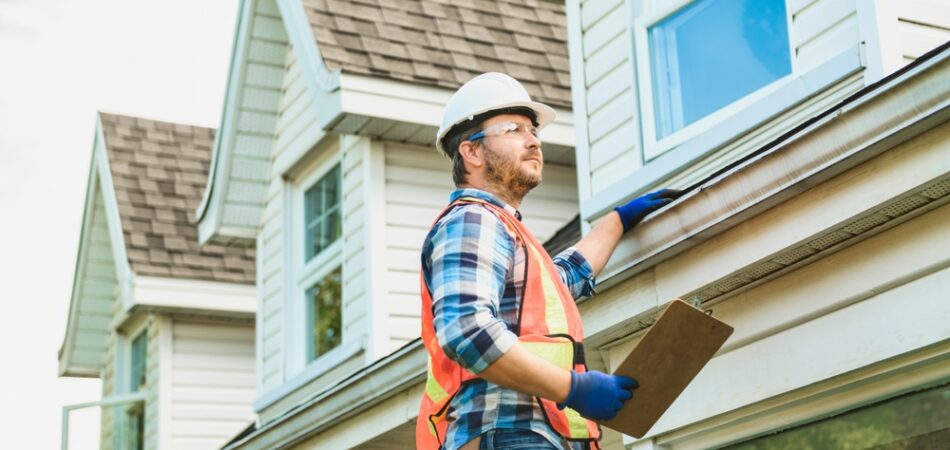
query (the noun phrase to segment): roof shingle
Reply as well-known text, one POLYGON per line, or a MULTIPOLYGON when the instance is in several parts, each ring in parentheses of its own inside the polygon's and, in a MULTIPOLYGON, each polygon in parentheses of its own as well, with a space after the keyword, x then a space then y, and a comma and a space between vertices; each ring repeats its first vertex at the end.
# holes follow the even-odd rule
POLYGON ((563 4, 544 0, 467 0, 303 0, 313 34, 326 64, 331 70, 340 69, 346 73, 386 77, 409 82, 455 89, 480 73, 491 71, 506 72, 520 80, 534 100, 570 109, 571 103, 566 21, 563 4))
POLYGON ((252 284, 255 279, 254 249, 209 244, 198 246, 195 210, 200 202, 207 178, 214 139, 214 129, 144 119, 105 113, 100 113, 105 142, 129 263, 136 274, 252 284))

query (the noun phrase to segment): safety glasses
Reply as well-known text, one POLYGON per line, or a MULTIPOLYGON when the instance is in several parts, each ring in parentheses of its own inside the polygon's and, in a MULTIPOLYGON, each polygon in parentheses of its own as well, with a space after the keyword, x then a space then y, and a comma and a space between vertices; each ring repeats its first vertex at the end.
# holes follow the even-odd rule
POLYGON ((535 137, 538 137, 538 131, 536 127, 516 122, 500 122, 500 123, 490 126, 470 136, 466 141, 475 141, 490 136, 496 136, 511 137, 525 139, 529 133, 535 137))

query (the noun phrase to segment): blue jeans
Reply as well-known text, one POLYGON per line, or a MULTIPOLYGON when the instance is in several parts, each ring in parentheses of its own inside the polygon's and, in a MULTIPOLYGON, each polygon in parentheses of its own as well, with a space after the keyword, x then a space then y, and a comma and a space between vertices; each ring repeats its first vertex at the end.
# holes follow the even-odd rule
POLYGON ((524 429, 495 429, 482 434, 478 450, 557 450, 560 448, 555 446, 544 437, 532 431, 524 429))

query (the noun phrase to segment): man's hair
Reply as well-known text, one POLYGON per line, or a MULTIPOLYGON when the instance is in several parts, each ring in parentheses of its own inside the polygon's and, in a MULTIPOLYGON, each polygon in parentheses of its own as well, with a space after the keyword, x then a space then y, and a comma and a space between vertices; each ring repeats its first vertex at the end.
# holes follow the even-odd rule
POLYGON ((469 174, 464 165, 464 160, 460 154, 459 150, 459 146, 482 128, 482 124, 489 119, 496 116, 506 114, 517 114, 525 116, 529 118, 534 126, 538 125, 536 113, 532 109, 525 107, 511 107, 486 112, 478 115, 469 120, 467 120, 456 125, 443 137, 442 146, 445 151, 447 156, 451 158, 453 163, 452 175, 455 186, 459 186, 465 182, 465 177, 469 174))

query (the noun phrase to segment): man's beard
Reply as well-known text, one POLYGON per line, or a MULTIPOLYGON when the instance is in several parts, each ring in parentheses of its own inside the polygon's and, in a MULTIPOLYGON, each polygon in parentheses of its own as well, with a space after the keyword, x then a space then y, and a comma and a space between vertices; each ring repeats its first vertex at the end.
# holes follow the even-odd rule
POLYGON ((520 164, 522 160, 513 161, 496 152, 488 146, 486 141, 483 145, 485 150, 486 174, 486 181, 490 184, 509 193, 518 198, 522 198, 532 189, 541 183, 542 177, 540 173, 536 175, 528 173, 522 170, 520 164))

